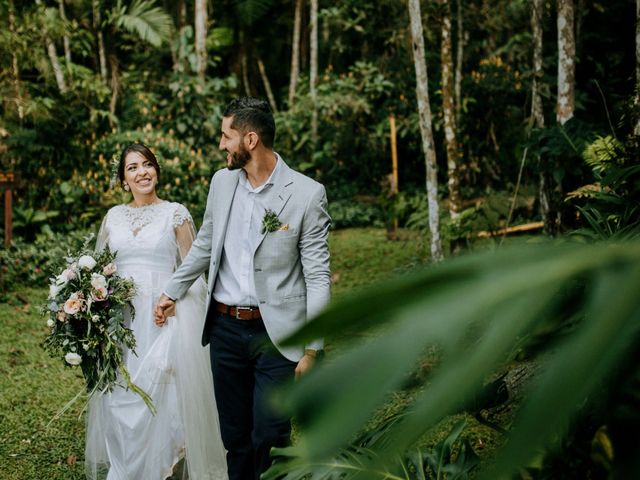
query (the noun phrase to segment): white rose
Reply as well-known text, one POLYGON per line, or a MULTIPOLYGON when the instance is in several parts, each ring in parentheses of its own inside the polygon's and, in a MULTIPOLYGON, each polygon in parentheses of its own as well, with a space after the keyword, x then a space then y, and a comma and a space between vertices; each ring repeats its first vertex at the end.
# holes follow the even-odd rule
POLYGON ((105 288, 106 288, 107 284, 106 278, 102 275, 97 273, 92 273, 91 280, 91 284, 94 289, 105 288))
POLYGON ((66 279, 67 280, 72 280, 76 278, 76 275, 75 266, 73 265, 63 271, 60 276, 66 279))
POLYGON ((55 285, 61 288, 59 289, 61 289, 68 283, 68 279, 62 274, 58 276, 57 276, 55 280, 55 285))
POLYGON ((56 324, 55 323, 50 317, 47 321, 47 326, 51 328, 52 327, 56 324))
POLYGON ((74 352, 70 352, 65 355, 65 361, 69 364, 73 366, 75 366, 79 365, 82 361, 82 357, 78 354, 74 352))
POLYGON ((49 299, 54 299, 59 294, 63 287, 52 283, 50 286, 49 295, 49 299))
POLYGON ((88 269, 86 270, 91 270, 95 267, 97 263, 95 259, 92 257, 88 255, 84 255, 79 258, 78 262, 78 266, 81 268, 88 269))

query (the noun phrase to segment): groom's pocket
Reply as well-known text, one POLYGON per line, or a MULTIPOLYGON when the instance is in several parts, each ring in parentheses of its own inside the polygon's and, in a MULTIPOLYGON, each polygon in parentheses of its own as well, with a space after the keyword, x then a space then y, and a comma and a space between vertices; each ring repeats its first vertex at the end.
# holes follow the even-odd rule
POLYGON ((298 292, 300 293, 295 293, 284 296, 283 297, 283 303, 299 301, 306 301, 306 292, 298 292))

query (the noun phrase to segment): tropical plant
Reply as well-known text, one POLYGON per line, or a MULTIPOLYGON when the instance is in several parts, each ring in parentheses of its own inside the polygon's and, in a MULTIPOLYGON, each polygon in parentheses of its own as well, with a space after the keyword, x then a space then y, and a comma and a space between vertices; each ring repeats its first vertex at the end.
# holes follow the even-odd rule
POLYGON ((433 478, 437 480, 467 480, 469 474, 479 464, 479 458, 475 453, 467 440, 458 442, 465 426, 465 420, 457 422, 446 437, 433 447, 425 450, 415 449, 401 456, 397 456, 387 465, 379 471, 374 472, 367 468, 367 462, 373 459, 372 448, 384 440, 385 432, 402 417, 394 415, 377 428, 363 433, 347 448, 329 461, 300 466, 292 469, 288 462, 296 457, 295 449, 288 448, 274 449, 274 466, 264 476, 264 480, 292 480, 302 478, 311 478, 315 480, 337 480, 354 473, 365 474, 367 478, 376 478, 392 480, 424 480, 433 478), (456 443, 462 443, 453 454, 456 443))
POLYGON ((599 137, 585 148, 583 154, 584 161, 591 167, 596 181, 583 186, 568 194, 568 200, 576 205, 588 225, 574 233, 588 237, 601 239, 612 238, 628 238, 640 235, 640 166, 635 164, 629 152, 632 148, 632 141, 627 146, 610 135, 603 137, 599 137))
MULTIPOLYGON (((300 342, 320 336, 334 337, 355 331, 371 333, 282 394, 279 399, 298 420, 301 434, 289 464, 293 468, 324 461, 343 449, 393 391, 399 388, 427 347, 437 345, 442 354, 441 363, 430 378, 430 382, 376 444, 356 470, 344 474, 348 478, 372 478, 365 473, 386 468, 434 424, 467 403, 496 369, 520 352, 532 352, 530 345, 536 345, 540 373, 528 386, 528 392, 508 434, 508 440, 490 464, 486 465, 478 478, 503 478, 539 456, 540 449, 551 449, 566 433, 570 421, 582 405, 614 399, 604 383, 627 370, 627 361, 640 343, 640 303, 636 292, 640 281, 640 242, 586 244, 548 242, 459 257, 433 267, 391 280, 335 303, 289 341, 300 342)), ((637 404, 629 414, 637 414, 637 404)))

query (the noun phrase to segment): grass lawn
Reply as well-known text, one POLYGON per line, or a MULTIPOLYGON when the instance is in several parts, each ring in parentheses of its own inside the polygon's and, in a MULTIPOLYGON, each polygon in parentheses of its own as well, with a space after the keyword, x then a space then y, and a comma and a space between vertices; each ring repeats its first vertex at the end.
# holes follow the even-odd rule
MULTIPOLYGON (((37 309, 46 300, 47 290, 45 285, 38 288, 24 288, 8 302, 0 305, 0 368, 2 372, 0 379, 0 456, 0 478, 6 480, 70 480, 83 478, 84 417, 80 415, 85 401, 78 401, 60 418, 49 423, 56 413, 84 387, 79 371, 64 367, 60 361, 50 358, 40 345, 47 332, 45 321, 37 309)), ((339 298, 359 288, 411 269, 426 262, 428 258, 428 247, 415 233, 401 232, 403 240, 390 242, 386 240, 386 231, 377 229, 350 229, 332 232, 330 240, 334 297, 339 298)), ((407 399, 401 395, 394 404, 401 404, 407 399)), ((471 432, 471 436, 479 435, 487 437, 483 433, 471 432)))

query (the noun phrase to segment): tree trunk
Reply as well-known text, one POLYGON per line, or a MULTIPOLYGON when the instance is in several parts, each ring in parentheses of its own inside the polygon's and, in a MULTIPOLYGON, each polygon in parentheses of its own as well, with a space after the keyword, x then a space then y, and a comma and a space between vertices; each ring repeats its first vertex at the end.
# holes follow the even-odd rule
POLYGON ((462 0, 457 0, 457 34, 456 57, 455 86, 455 100, 456 120, 456 124, 460 125, 461 101, 461 88, 462 74, 463 54, 465 39, 462 11, 462 0))
POLYGON ((48 55, 51 63, 56 81, 58 88, 61 93, 66 93, 67 89, 64 73, 58 59, 57 51, 55 45, 48 35, 45 35, 45 43, 46 41, 48 55))
POLYGON ((431 255, 434 262, 441 261, 443 257, 440 238, 439 225, 439 208, 437 198, 437 168, 428 91, 428 81, 420 4, 420 0, 408 0, 408 4, 411 24, 411 30, 415 71, 416 75, 416 94, 418 102, 419 116, 422 143, 426 166, 426 186, 428 199, 429 221, 429 226, 431 237, 431 255))
POLYGON ((67 26, 67 21, 64 4, 64 0, 58 0, 59 4, 59 10, 61 18, 65 25, 65 33, 63 37, 63 42, 65 55, 65 59, 68 66, 72 62, 71 55, 70 40, 68 34, 66 30, 67 26))
POLYGON ((206 48, 207 28, 207 0, 195 0, 195 46, 197 62, 197 74, 199 79, 202 84, 204 83, 207 64, 207 52, 206 48))
POLYGON ((107 64, 105 48, 101 22, 100 4, 100 0, 92 0, 93 20, 93 26, 96 33, 98 48, 100 72, 102 78, 106 83, 107 77, 107 64))
POLYGON ((544 117, 542 104, 542 100, 540 94, 539 82, 543 77, 543 65, 542 61, 543 47, 543 35, 541 17, 542 19, 543 0, 532 0, 532 7, 531 23, 533 40, 533 69, 532 92, 532 105, 531 118, 532 126, 536 128, 544 128, 544 117))
MULTIPOLYGON (((533 51, 532 107, 530 122, 530 127, 537 128, 544 128, 545 122, 539 82, 543 77, 543 41, 542 18, 544 5, 542 0, 533 0, 532 5, 531 20, 533 51)), ((539 174, 539 194, 540 210, 545 226, 545 232, 548 234, 554 234, 557 229, 556 221, 557 217, 552 210, 554 194, 553 187, 554 181, 549 169, 544 167, 539 156, 538 156, 539 174)))
POLYGON ((258 67, 270 105, 273 112, 277 112, 277 106, 266 71, 264 64, 260 57, 258 57, 257 60, 258 67))
POLYGON ((109 54, 109 62, 111 70, 111 96, 109 112, 110 112, 109 121, 111 128, 114 128, 117 122, 116 115, 115 115, 117 104, 119 89, 119 73, 118 60, 115 54, 109 54))
POLYGON ((241 48, 241 64, 242 76, 245 93, 247 96, 251 96, 251 90, 249 81, 248 68, 248 64, 247 51, 241 37, 241 45, 243 45, 241 48))
POLYGON ((575 67, 574 11, 573 0, 558 0, 557 24, 558 34, 558 85, 556 115, 558 123, 563 124, 573 117, 575 104, 574 97, 575 67))
POLYGON ((300 60, 300 38, 301 28, 302 6, 302 0, 295 0, 295 7, 293 33, 292 45, 291 68, 288 98, 288 105, 290 109, 293 106, 299 74, 300 68, 299 64, 300 60))
POLYGON ((634 130, 634 134, 640 137, 640 0, 636 0, 636 93, 635 97, 636 113, 636 122, 634 130))
POLYGON ((449 202, 449 209, 452 220, 458 219, 462 208, 462 201, 460 191, 460 178, 459 153, 456 132, 457 128, 456 121, 454 94, 454 74, 453 69, 451 11, 449 0, 440 0, 444 12, 442 20, 441 39, 442 98, 447 158, 449 202))
POLYGON ((310 10, 310 97, 312 104, 312 116, 311 120, 312 140, 315 146, 318 139, 318 117, 316 84, 317 86, 318 62, 318 0, 311 0, 310 5, 311 6, 310 10))
MULTIPOLYGON (((24 108, 22 102, 22 98, 20 84, 20 75, 17 55, 15 50, 12 50, 12 70, 15 92, 15 103, 20 121, 24 118, 24 108)), ((15 34, 15 14, 13 0, 8 0, 8 11, 9 31, 11 34, 15 34)))

